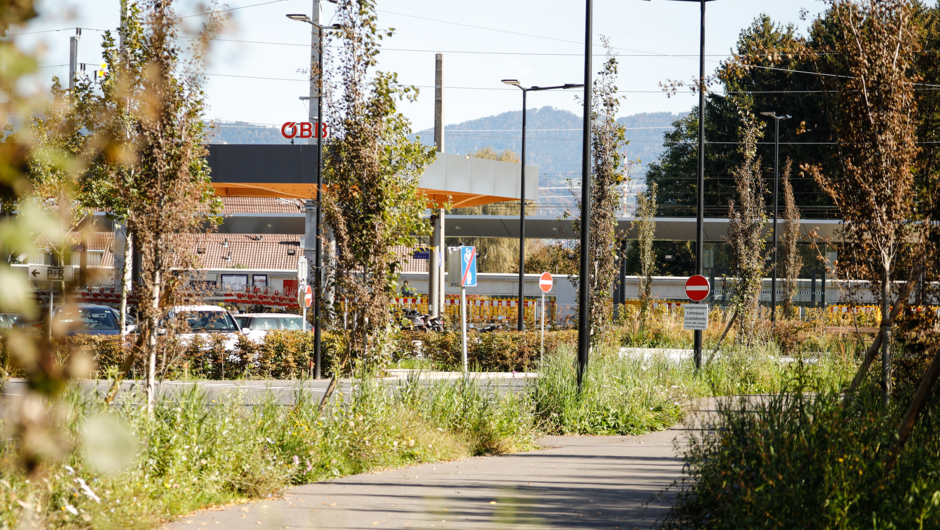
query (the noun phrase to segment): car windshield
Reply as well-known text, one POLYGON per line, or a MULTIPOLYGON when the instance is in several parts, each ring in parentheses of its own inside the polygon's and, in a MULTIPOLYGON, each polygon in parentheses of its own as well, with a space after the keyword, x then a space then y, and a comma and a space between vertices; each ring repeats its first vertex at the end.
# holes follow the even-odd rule
POLYGON ((240 327, 245 328, 248 323, 249 318, 247 317, 234 317, 236 321, 239 325, 240 327))
POLYGON ((109 308, 103 307, 79 307, 60 314, 58 319, 62 322, 69 323, 71 327, 75 329, 94 330, 113 330, 118 329, 118 323, 114 311, 109 308))
POLYGON ((191 332, 198 333, 229 332, 235 332, 239 330, 234 320, 227 312, 219 311, 196 311, 185 311, 178 314, 176 318, 185 323, 191 332))
POLYGON ((281 317, 281 322, 284 330, 302 330, 302 319, 298 317, 290 318, 292 317, 281 317))

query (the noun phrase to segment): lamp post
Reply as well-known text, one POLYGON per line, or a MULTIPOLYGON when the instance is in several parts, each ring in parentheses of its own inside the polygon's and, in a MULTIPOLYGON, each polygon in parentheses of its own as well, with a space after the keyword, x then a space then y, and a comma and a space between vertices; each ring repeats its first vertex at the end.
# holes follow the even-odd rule
POLYGON ((777 232, 778 208, 779 155, 779 129, 780 121, 792 117, 788 115, 778 116, 773 112, 761 112, 762 115, 774 120, 775 124, 775 146, 774 169, 773 203, 772 252, 771 307, 771 323, 775 326, 776 292, 776 285, 778 261, 777 232))
MULTIPOLYGON (((322 147, 323 131, 321 127, 322 119, 322 62, 323 36, 325 30, 336 29, 344 29, 342 25, 336 24, 324 26, 313 21, 307 16, 303 14, 287 14, 288 19, 307 23, 314 27, 317 33, 317 43, 316 53, 311 55, 311 75, 310 98, 316 98, 316 133, 317 147, 316 188, 315 244, 314 287, 315 296, 314 313, 314 347, 315 379, 321 379, 321 317, 320 313, 321 291, 322 246, 321 237, 322 213, 322 147), (313 68, 317 67, 318 75, 316 81, 313 80, 313 68)), ((315 13, 318 13, 319 2, 315 2, 315 13)))
POLYGON ((585 85, 579 84, 566 84, 557 86, 541 87, 537 86, 523 87, 517 79, 503 79, 502 83, 516 87, 522 90, 523 99, 522 120, 521 171, 520 204, 520 236, 518 294, 518 317, 517 328, 520 332, 525 330, 524 315, 524 278, 525 270, 524 263, 525 241, 525 200, 526 146, 526 110, 527 92, 532 91, 538 91, 577 88, 585 85))

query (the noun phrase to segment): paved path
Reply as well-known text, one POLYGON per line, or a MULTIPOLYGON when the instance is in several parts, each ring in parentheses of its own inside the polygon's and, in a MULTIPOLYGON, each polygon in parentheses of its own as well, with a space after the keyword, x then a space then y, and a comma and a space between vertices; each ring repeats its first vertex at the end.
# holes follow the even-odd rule
MULTIPOLYGON (((405 528, 440 529, 627 529, 651 527, 670 505, 670 499, 653 499, 648 508, 643 505, 679 477, 682 465, 674 450, 674 439, 684 440, 690 430, 681 426, 643 436, 617 436, 545 437, 541 442, 546 449, 513 455, 482 457, 446 463, 417 465, 408 468, 354 476, 288 489, 283 498, 198 513, 166 525, 164 529, 191 529, 201 527, 244 529, 401 529, 405 528)), ((698 419, 713 407, 700 407, 698 419)))

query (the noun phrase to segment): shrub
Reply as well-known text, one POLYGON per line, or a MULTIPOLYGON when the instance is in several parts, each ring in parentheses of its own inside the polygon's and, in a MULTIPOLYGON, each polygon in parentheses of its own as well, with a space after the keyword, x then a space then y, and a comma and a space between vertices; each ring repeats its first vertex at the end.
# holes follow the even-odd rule
POLYGON ((903 452, 895 470, 886 477, 882 463, 906 404, 884 408, 877 385, 872 381, 850 406, 843 406, 841 395, 831 387, 809 387, 799 375, 789 386, 769 398, 720 401, 717 415, 702 433, 691 438, 685 457, 684 477, 677 485, 677 504, 665 518, 665 528, 915 528, 934 527, 940 519, 940 419, 935 408, 923 416, 903 452))

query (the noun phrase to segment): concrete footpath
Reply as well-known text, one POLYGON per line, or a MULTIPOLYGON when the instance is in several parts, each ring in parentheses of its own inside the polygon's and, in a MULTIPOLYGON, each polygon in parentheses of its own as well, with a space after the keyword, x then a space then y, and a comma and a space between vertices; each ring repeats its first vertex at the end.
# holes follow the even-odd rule
MULTIPOLYGON (((492 456, 364 474, 287 489, 280 499, 200 512, 165 525, 164 529, 189 529, 200 527, 259 529, 373 529, 431 528, 440 529, 575 529, 579 528, 618 529, 649 528, 667 511, 672 499, 653 497, 680 477, 682 463, 674 449, 674 441, 682 443, 691 430, 681 425, 666 431, 640 436, 584 436, 548 437, 541 439, 542 450, 502 456, 492 456)), ((710 412, 712 401, 708 400, 685 422, 692 426, 710 412)))

